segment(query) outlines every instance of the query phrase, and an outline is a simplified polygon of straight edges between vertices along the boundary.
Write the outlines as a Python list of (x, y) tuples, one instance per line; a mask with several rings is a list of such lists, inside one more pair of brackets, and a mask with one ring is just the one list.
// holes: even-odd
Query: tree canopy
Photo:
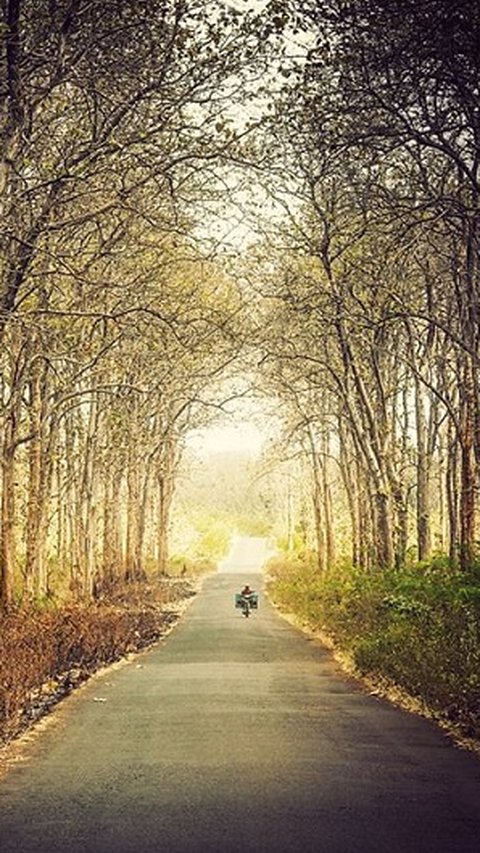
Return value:
[(265, 5), (172, 0), (132, 2), (4, 0), (0, 24), (0, 284), (1, 450), (0, 593), (3, 606), (56, 594), (89, 598), (117, 577), (138, 578), (153, 567), (166, 572), (171, 509), (186, 436), (194, 428), (217, 420), (227, 397), (239, 394), (238, 376), (248, 376), (252, 394), (272, 399), (286, 426), (283, 450), (276, 445), (262, 471), (284, 470), (298, 491), (273, 489), (279, 506), (266, 514), (274, 531), (286, 517), (286, 538), (314, 551), (321, 571), (346, 558), (367, 571), (445, 553), (466, 572), (477, 559), (480, 471), (479, 305), (480, 26), (474, 5), (463, 0), (415, 2), (272, 0)]

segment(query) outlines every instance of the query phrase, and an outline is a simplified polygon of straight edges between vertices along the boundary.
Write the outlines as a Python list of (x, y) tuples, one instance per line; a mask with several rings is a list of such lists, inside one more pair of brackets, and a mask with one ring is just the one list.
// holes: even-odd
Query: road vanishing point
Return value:
[[(246, 579), (243, 574), (226, 573), (209, 576), (177, 628), (155, 647), (99, 674), (58, 706), (48, 724), (27, 746), (24, 760), (13, 765), (0, 781), (0, 851), (6, 853), (244, 853), (480, 853), (480, 758), (457, 747), (431, 722), (394, 707), (342, 673), (328, 651), (281, 618), (261, 593), (259, 611), (246, 620), (233, 606), (233, 596)], [(261, 589), (261, 575), (248, 574), (249, 585)]]

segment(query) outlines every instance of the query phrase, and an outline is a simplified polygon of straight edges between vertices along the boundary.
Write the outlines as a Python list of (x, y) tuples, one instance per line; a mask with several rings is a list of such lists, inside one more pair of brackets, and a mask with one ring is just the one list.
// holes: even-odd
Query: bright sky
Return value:
[(240, 420), (234, 424), (218, 425), (203, 429), (192, 431), (187, 438), (187, 445), (200, 455), (210, 455), (225, 452), (236, 452), (244, 454), (257, 455), (261, 452), (262, 448), (268, 437), (256, 424), (250, 421)]

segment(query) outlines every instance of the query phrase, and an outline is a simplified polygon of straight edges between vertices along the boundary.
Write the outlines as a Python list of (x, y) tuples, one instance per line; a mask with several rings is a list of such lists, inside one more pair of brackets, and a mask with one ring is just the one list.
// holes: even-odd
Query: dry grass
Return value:
[(0, 617), (0, 742), (6, 742), (21, 733), (60, 699), (101, 667), (151, 644), (166, 632), (178, 619), (184, 602), (194, 594), (194, 586), (186, 580), (166, 579), (118, 586), (94, 604), (89, 606), (76, 605), (53, 610), (15, 610)]

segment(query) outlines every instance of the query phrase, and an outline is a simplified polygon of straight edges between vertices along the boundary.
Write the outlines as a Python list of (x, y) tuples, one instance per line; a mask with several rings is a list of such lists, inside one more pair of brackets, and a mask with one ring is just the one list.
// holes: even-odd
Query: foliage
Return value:
[[(164, 572), (167, 565), (169, 517), (185, 432), (208, 422), (222, 404), (219, 381), (240, 350), (240, 291), (205, 235), (223, 219), (227, 183), (221, 180), (228, 157), (236, 150), (233, 114), (250, 94), (246, 81), (257, 78), (257, 63), (276, 33), (261, 35), (255, 11), (238, 12), (215, 0), (211, 3), (144, 0), (140, 3), (93, 0), (87, 4), (25, 0), (0, 10), (5, 27), (0, 69), (0, 317), (0, 607), (6, 608), (19, 596), (27, 603), (66, 590), (71, 600), (91, 598), (99, 574), (102, 583), (115, 577), (141, 577), (149, 564)], [(55, 566), (67, 567), (67, 585), (62, 584)]]
[(479, 22), (474, 7), (465, 0), (426, 0), (424, 4), (386, 1), (301, 0), (288, 5), (293, 21), (306, 30), (306, 55), (294, 86), (288, 82), (274, 104), (269, 137), (272, 162), (270, 192), (285, 216), (269, 227), (257, 290), (261, 295), (262, 376), (265, 390), (276, 395), (289, 427), (291, 453), (303, 454), (309, 463), (315, 507), (314, 524), (319, 560), (324, 568), (336, 561), (335, 540), (339, 543), (339, 515), (347, 509), (351, 562), (365, 567), (403, 565), (412, 546), (420, 559), (429, 559), (435, 547), (448, 552), (466, 570), (476, 555), (480, 458), (478, 435), (479, 359), (478, 311), (480, 280), (477, 258), (479, 241), (479, 188), (477, 168), (479, 149), (478, 122)]
[(448, 568), (424, 565), (401, 571), (395, 570), (367, 573), (345, 566), (337, 572), (319, 573), (312, 564), (281, 560), (270, 564), (270, 594), (282, 609), (293, 613), (312, 628), (325, 630), (341, 648), (351, 653), (360, 673), (386, 678), (421, 700), (441, 716), (461, 725), (464, 733), (479, 736), (480, 727), (480, 579)]

